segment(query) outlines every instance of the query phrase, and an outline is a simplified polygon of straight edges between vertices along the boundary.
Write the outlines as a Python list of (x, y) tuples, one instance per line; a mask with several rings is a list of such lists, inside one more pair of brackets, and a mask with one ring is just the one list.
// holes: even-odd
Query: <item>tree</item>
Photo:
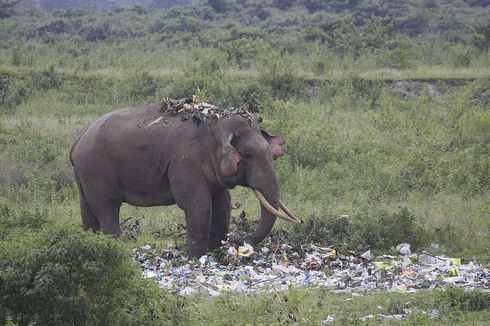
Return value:
[(8, 17), (12, 15), (13, 9), (13, 7), (21, 0), (0, 0), (0, 19)]
[(275, 6), (280, 9), (285, 10), (290, 8), (295, 2), (295, 0), (275, 0), (274, 3)]
[(228, 10), (230, 6), (230, 1), (226, 0), (207, 0), (207, 4), (211, 7), (218, 13), (222, 13)]

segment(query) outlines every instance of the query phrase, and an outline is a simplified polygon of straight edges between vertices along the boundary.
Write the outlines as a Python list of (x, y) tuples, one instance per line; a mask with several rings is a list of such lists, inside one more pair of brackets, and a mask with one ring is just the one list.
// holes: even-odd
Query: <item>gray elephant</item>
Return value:
[(147, 106), (121, 109), (104, 115), (87, 127), (78, 138), (72, 148), (70, 158), (79, 189), (82, 220), (85, 228), (119, 236), (121, 232), (119, 221), (120, 205), (125, 202), (131, 205), (144, 207), (177, 204), (185, 213), (189, 256), (199, 257), (211, 249), (218, 248), (229, 232), (230, 210), (230, 197), (229, 190), (239, 185), (253, 189), (262, 205), (260, 222), (254, 233), (240, 239), (254, 246), (269, 234), (277, 217), (296, 223), (300, 221), (281, 203), (274, 167), (273, 160), (283, 155), (283, 139), (272, 135), (260, 127), (257, 117), (247, 111), (226, 115), (215, 112), (213, 121), (207, 123), (178, 114), (167, 114), (159, 103)]

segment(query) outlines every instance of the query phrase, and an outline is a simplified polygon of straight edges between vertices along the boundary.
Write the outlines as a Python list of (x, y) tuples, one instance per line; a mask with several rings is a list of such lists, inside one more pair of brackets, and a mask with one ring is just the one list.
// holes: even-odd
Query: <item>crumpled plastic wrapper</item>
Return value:
[(201, 293), (212, 296), (217, 296), (227, 292), (243, 293), (274, 292), (286, 291), (290, 286), (301, 287), (324, 287), (340, 291), (369, 291), (379, 290), (401, 292), (414, 292), (424, 289), (444, 288), (457, 286), (467, 290), (481, 289), (490, 292), (490, 275), (489, 270), (473, 262), (462, 264), (460, 259), (424, 254), (412, 254), (408, 244), (402, 244), (397, 248), (401, 255), (385, 255), (373, 257), (370, 251), (361, 254), (351, 251), (340, 253), (333, 247), (319, 247), (314, 245), (294, 246), (269, 242), (259, 249), (246, 244), (236, 247), (226, 242), (220, 250), (190, 261), (183, 252), (170, 248), (159, 252), (148, 245), (133, 250), (133, 256), (140, 263), (144, 277), (153, 279), (161, 288), (175, 294), (186, 295)]

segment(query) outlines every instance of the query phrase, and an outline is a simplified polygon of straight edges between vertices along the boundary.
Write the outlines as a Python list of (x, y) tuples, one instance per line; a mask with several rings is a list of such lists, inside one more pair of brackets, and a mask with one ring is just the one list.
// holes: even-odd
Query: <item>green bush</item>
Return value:
[(14, 211), (6, 204), (0, 202), (0, 241), (6, 237), (13, 232), (32, 231), (36, 231), (41, 229), (46, 226), (49, 222), (48, 218), (47, 211), (36, 208), (29, 210), (23, 210), (19, 212)]
[(367, 209), (354, 216), (354, 223), (355, 228), (354, 233), (358, 243), (361, 244), (363, 243), (373, 249), (387, 250), (401, 243), (410, 243), (412, 250), (416, 250), (428, 244), (430, 237), (421, 224), (417, 221), (412, 213), (406, 207), (402, 207), (397, 211), (391, 212), (375, 209)]
[(416, 65), (414, 58), (414, 54), (405, 49), (399, 48), (398, 47), (392, 50), (386, 50), (379, 55), (377, 61), (378, 66), (383, 68), (406, 69), (414, 68)]
[(358, 250), (363, 250), (368, 248), (385, 252), (395, 246), (401, 243), (410, 243), (413, 250), (417, 250), (428, 244), (430, 235), (418, 222), (405, 206), (396, 211), (387, 211), (375, 208), (367, 208), (349, 217), (335, 217), (331, 216), (321, 217), (311, 217), (306, 223), (293, 226), (286, 236), (286, 240), (294, 244), (302, 244), (309, 242), (338, 247), (346, 244), (351, 248)]
[(457, 309), (463, 311), (479, 311), (486, 310), (490, 308), (490, 293), (479, 291), (466, 291), (461, 288), (452, 288), (445, 291), (438, 293), (438, 299), (439, 303), (443, 306), (448, 305), (450, 309)]
[(293, 98), (305, 94), (305, 86), (303, 78), (299, 74), (297, 69), (292, 62), (286, 62), (277, 51), (265, 51), (262, 54), (262, 67), (260, 72), (259, 81), (270, 88), (274, 97), (277, 98)]
[(27, 97), (28, 93), (28, 88), (26, 84), (23, 80), (16, 78), (6, 73), (0, 72), (0, 114), (12, 113), (14, 111), (14, 107), (22, 102)]
[(241, 69), (250, 68), (252, 64), (256, 58), (259, 52), (264, 49), (264, 44), (259, 42), (255, 42), (249, 39), (245, 38), (240, 38), (242, 39), (233, 40), (223, 43), (219, 45), (219, 49), (225, 53), (229, 61), (237, 65)]
[(473, 56), (473, 50), (471, 47), (465, 46), (455, 46), (453, 50), (453, 52), (451, 62), (452, 65), (457, 68), (467, 68), (470, 66)]
[(142, 70), (135, 73), (129, 76), (129, 81), (128, 79), (129, 85), (128, 94), (131, 99), (135, 99), (141, 101), (143, 101), (154, 98), (157, 87), (157, 82), (155, 78), (150, 75), (147, 71)]
[(119, 241), (103, 235), (85, 232), (76, 226), (58, 225), (42, 230), (37, 233), (24, 230), (13, 232), (0, 243), (0, 323), (8, 319), (22, 325), (32, 324), (43, 325), (139, 325), (143, 324), (162, 325), (172, 325), (186, 320), (181, 297), (170, 297), (150, 282), (143, 279), (137, 267), (129, 258), (129, 253)]

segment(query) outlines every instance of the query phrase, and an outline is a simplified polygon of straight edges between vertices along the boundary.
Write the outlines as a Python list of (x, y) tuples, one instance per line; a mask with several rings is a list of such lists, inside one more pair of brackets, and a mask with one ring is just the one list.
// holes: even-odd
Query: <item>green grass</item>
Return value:
[[(418, 80), (444, 80), (451, 79), (462, 80), (485, 79), (490, 78), (490, 68), (486, 67), (457, 68), (449, 66), (426, 66), (413, 69), (390, 69), (382, 68), (363, 71), (357, 75), (364, 80), (375, 81)], [(113, 79), (122, 79), (126, 78), (128, 71), (127, 67), (115, 67), (95, 68), (86, 70), (82, 70), (71, 68), (56, 67), (55, 72), (68, 77), (74, 75), (85, 78), (103, 77)], [(298, 74), (306, 81), (320, 82), (331, 81), (347, 80), (353, 77), (352, 70), (334, 69), (327, 74), (313, 74), (307, 71), (299, 71)], [(163, 79), (185, 78), (185, 72), (181, 67), (149, 69), (145, 65), (145, 69), (151, 77)], [(231, 78), (254, 79), (260, 77), (260, 70), (256, 69), (242, 69), (230, 68), (225, 71), (226, 77)], [(0, 71), (10, 74), (30, 74), (49, 69), (49, 64), (43, 68), (39, 67), (21, 66), (1, 66)], [(135, 71), (141, 68), (138, 67), (132, 67)]]
[[(299, 289), (291, 288), (288, 292), (283, 293), (248, 296), (228, 294), (222, 297), (209, 300), (198, 298), (189, 319), (189, 325), (211, 324), (216, 325), (225, 325), (231, 322), (236, 325), (280, 325), (287, 324), (310, 325), (323, 325), (329, 316), (334, 317), (334, 325), (382, 324), (419, 325), (482, 325), (490, 322), (489, 298), (487, 293), (476, 292), (465, 295), (458, 290), (443, 292), (420, 292), (415, 294), (397, 293), (362, 293), (358, 294), (344, 293), (337, 293), (322, 289)], [(404, 309), (409, 309), (412, 313), (405, 315), (402, 321), (383, 319), (377, 315), (403, 315)], [(361, 318), (374, 314), (374, 319), (362, 322)]]

